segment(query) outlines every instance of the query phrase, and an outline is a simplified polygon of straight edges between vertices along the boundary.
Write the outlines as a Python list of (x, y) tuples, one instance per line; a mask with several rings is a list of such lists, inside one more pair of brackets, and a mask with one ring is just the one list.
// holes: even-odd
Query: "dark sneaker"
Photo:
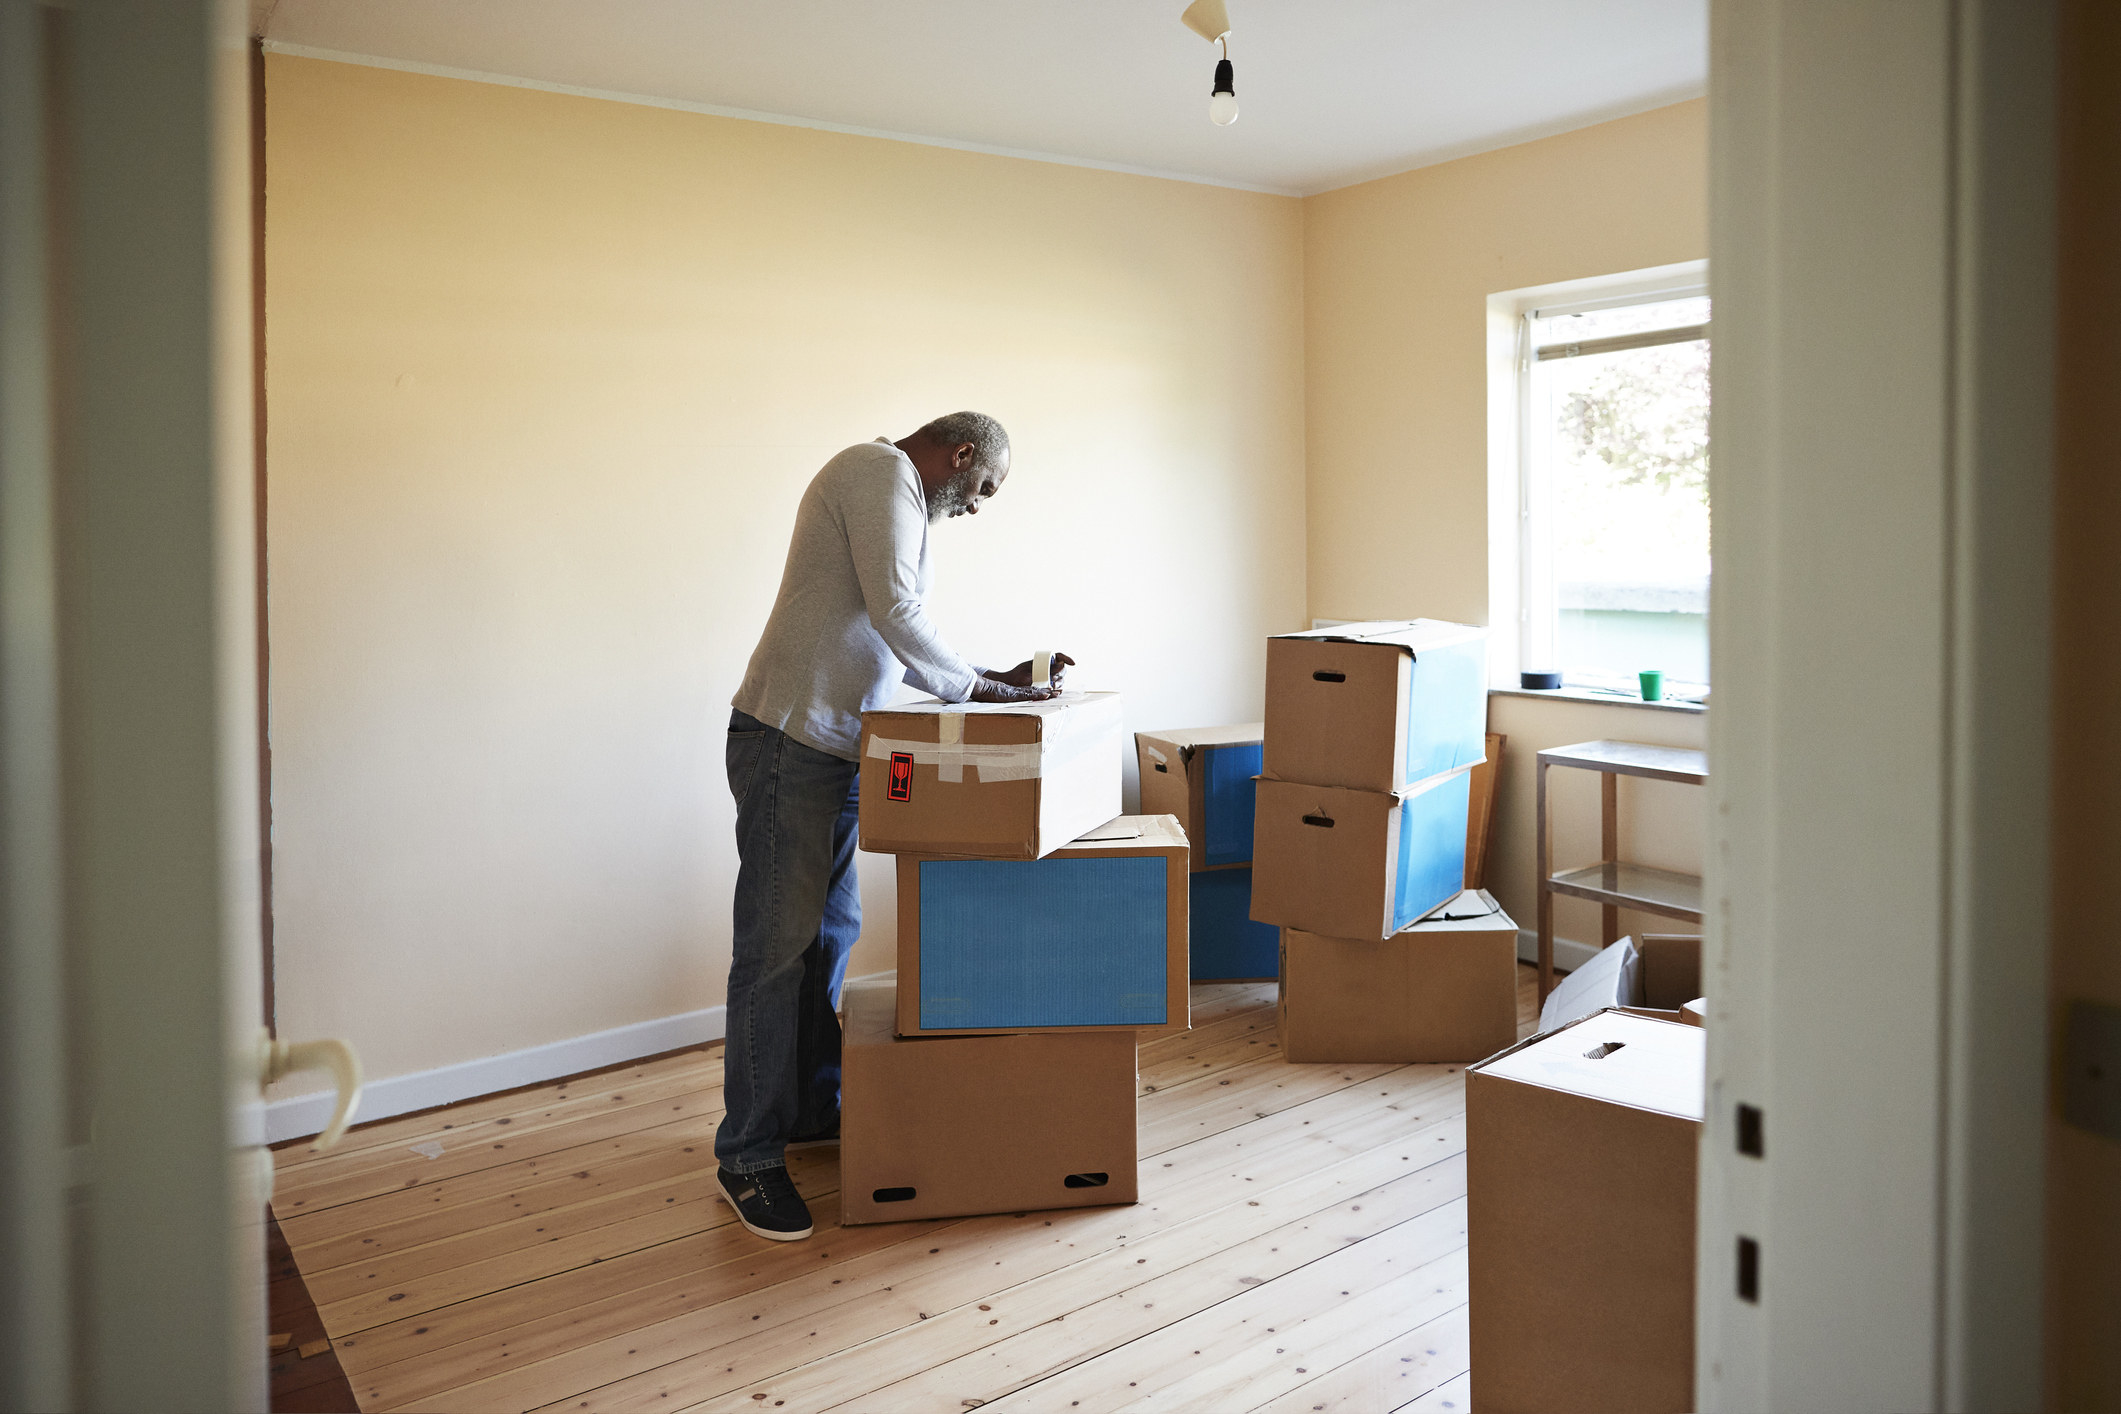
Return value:
[(787, 1152), (793, 1152), (829, 1146), (838, 1146), (840, 1142), (840, 1128), (835, 1124), (828, 1130), (812, 1135), (800, 1136), (790, 1140), (786, 1146)]
[(811, 1216), (783, 1164), (749, 1174), (739, 1174), (722, 1167), (718, 1172), (718, 1187), (746, 1229), (771, 1241), (794, 1241), (809, 1237), (813, 1230)]

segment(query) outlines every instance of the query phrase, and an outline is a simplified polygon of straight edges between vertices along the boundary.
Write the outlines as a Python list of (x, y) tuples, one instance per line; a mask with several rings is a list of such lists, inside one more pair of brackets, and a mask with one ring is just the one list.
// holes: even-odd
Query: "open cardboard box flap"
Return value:
[(1484, 638), (1487, 631), (1480, 627), (1433, 619), (1416, 619), (1403, 621), (1366, 621), (1280, 635), (1274, 637), (1332, 642), (1388, 644), (1397, 646), (1417, 655), (1421, 652)]
[(1189, 760), (1195, 751), (1204, 747), (1257, 744), (1264, 739), (1264, 724), (1259, 722), (1226, 726), (1140, 731), (1135, 734), (1137, 743), (1158, 748), (1166, 758), (1181, 761)]
[(1195, 872), (1248, 866), (1253, 858), (1254, 776), (1260, 763), (1263, 723), (1135, 733), (1142, 813), (1176, 816), (1193, 844), (1191, 867)]

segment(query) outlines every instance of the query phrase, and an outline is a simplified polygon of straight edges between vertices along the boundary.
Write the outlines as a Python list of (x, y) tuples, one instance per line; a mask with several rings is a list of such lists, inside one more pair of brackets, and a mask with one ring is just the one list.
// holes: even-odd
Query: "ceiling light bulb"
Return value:
[(1234, 91), (1234, 71), (1230, 59), (1224, 58), (1218, 61), (1209, 110), (1210, 119), (1219, 126), (1227, 126), (1235, 122), (1239, 115), (1239, 107)]

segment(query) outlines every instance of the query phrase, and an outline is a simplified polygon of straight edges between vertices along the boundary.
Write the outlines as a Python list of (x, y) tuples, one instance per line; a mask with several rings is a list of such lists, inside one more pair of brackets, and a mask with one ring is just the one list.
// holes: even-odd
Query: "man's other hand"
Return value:
[[(994, 681), (1019, 688), (1030, 687), (1033, 681), (1034, 660), (1028, 660), (1005, 672), (987, 674)], [(1051, 656), (1050, 671), (1051, 686), (1056, 690), (1061, 689), (1064, 670), (1074, 664), (1074, 660), (1066, 654), (1056, 652)]]
[(1001, 704), (1044, 701), (1059, 695), (1058, 689), (1016, 685), (996, 677), (982, 675), (975, 678), (969, 700), (980, 703)]

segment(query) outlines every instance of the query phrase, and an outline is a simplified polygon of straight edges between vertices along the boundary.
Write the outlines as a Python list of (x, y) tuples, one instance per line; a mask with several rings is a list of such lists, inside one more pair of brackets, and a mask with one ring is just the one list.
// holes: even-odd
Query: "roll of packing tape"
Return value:
[(1046, 688), (1051, 686), (1051, 665), (1053, 654), (1051, 650), (1041, 650), (1034, 652), (1032, 682), (1035, 687)]

